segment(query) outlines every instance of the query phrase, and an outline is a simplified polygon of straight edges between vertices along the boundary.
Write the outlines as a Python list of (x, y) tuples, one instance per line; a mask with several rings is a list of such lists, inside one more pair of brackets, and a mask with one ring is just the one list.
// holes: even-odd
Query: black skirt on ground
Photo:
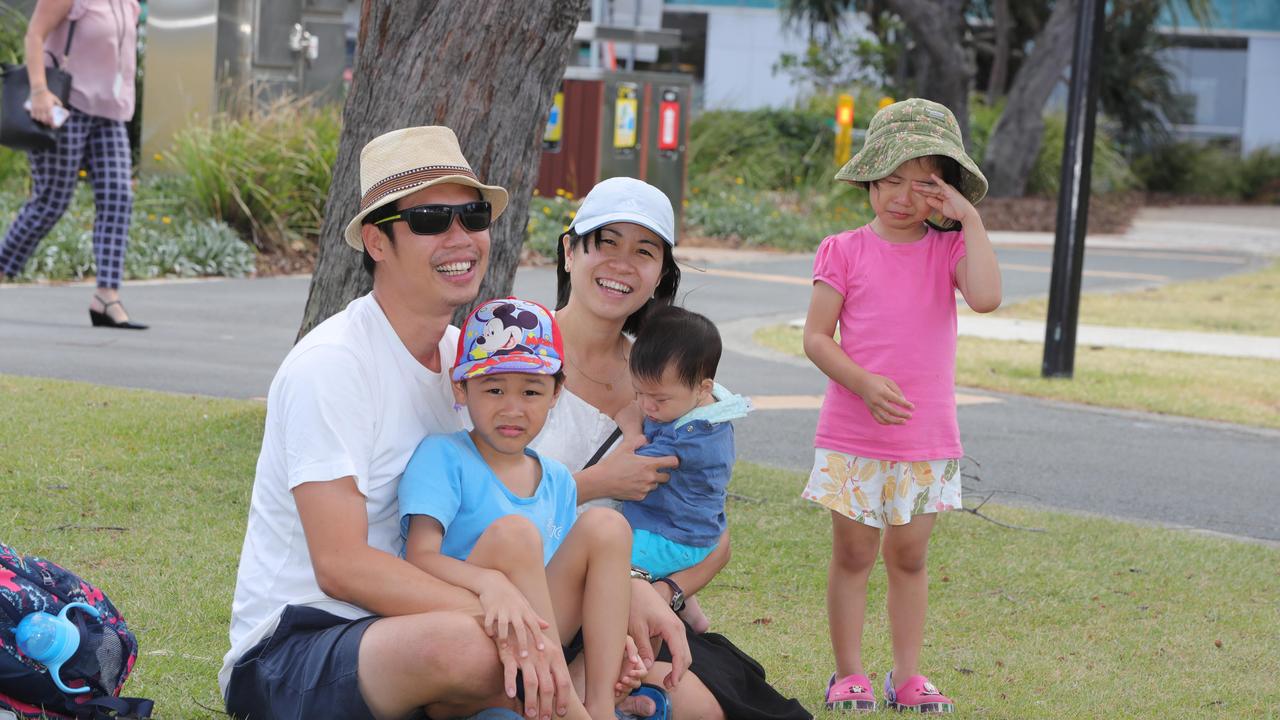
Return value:
[[(686, 634), (692, 657), (691, 671), (706, 685), (718, 701), (728, 720), (812, 720), (812, 716), (795, 698), (785, 698), (767, 682), (764, 667), (722, 635), (715, 633), (694, 634), (686, 624)], [(659, 654), (659, 660), (670, 662), (670, 656), (665, 647)]]

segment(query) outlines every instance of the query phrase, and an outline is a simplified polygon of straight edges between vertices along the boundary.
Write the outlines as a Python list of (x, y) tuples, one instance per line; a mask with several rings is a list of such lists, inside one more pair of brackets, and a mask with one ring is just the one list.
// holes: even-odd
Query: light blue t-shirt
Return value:
[(410, 515), (425, 515), (437, 519), (445, 529), (440, 552), (455, 559), (466, 560), (481, 535), (495, 520), (508, 515), (521, 515), (532, 521), (542, 535), (544, 563), (549, 562), (574, 522), (577, 502), (576, 484), (567, 468), (556, 460), (542, 457), (529, 448), (525, 453), (538, 460), (542, 469), (541, 479), (533, 497), (520, 497), (511, 492), (487, 465), (466, 430), (455, 433), (429, 436), (420, 443), (409, 461), (399, 486), (399, 508), (402, 539), (407, 539)]

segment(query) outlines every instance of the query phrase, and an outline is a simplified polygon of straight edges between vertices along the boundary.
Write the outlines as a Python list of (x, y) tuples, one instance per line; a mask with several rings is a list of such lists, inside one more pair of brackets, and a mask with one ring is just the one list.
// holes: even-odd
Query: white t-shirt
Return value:
[(397, 556), (400, 543), (397, 495), (399, 481), (413, 451), (427, 434), (455, 432), (463, 427), (455, 411), (447, 370), (454, 362), (458, 330), (449, 326), (438, 345), (443, 373), (432, 373), (414, 358), (396, 334), (372, 294), (362, 296), (312, 330), (286, 356), (269, 389), (263, 445), (257, 466), (233, 604), (230, 637), (231, 646), (218, 677), (224, 695), (233, 665), (240, 656), (274, 631), (285, 604), (312, 606), (346, 618), (369, 616), (369, 611), (326, 596), (318, 586), (292, 490), (300, 484), (353, 476), (366, 501), (369, 546)]

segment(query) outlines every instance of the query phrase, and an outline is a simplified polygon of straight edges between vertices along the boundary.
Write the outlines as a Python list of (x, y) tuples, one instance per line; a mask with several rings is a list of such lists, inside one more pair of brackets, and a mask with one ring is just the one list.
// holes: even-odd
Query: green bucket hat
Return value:
[(940, 155), (954, 158), (962, 168), (963, 184), (958, 190), (975, 205), (987, 194), (988, 182), (975, 163), (965, 152), (959, 126), (952, 112), (942, 104), (919, 98), (913, 98), (892, 104), (878, 111), (871, 120), (863, 148), (835, 174), (835, 180), (856, 183), (872, 182), (888, 176), (905, 161), (925, 156)]

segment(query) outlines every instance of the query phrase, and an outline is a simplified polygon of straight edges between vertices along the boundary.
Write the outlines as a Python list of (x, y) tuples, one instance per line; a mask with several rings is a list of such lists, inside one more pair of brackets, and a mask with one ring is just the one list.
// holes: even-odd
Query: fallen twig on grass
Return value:
[(228, 716), (228, 713), (223, 709), (211, 707), (192, 697), (192, 702), (203, 709), (218, 716)]
[(967, 512), (1001, 527), (1009, 529), (1029, 531), (1030, 532), (1046, 532), (1045, 528), (1037, 528), (1013, 525), (999, 521), (981, 512), (980, 509), (996, 494), (1001, 492), (1011, 494), (1027, 494), (1014, 491), (993, 490), (988, 492), (976, 506), (970, 507), (962, 507), (957, 509)]
[[(1045, 532), (1045, 528), (1036, 528), (1013, 525), (999, 521), (981, 512), (981, 508), (997, 493), (1024, 495), (1035, 499), (1039, 497), (1018, 491), (993, 489), (989, 491), (975, 506), (957, 508), (1001, 527), (1009, 529), (1033, 532)], [(966, 471), (963, 467), (960, 471), (962, 482), (967, 481), (981, 482), (982, 478), (977, 473)], [(970, 456), (966, 455), (962, 458), (980, 469), (981, 463)]]
[(102, 531), (127, 532), (128, 528), (117, 526), (93, 526), (73, 524), (67, 524), (55, 527), (54, 530), (81, 530)]

